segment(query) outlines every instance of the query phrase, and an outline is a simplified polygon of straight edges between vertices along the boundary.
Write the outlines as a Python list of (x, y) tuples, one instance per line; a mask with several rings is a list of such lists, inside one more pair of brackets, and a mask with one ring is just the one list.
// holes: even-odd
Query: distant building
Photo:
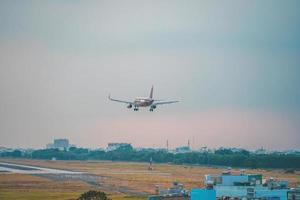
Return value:
[(71, 145), (70, 146), (69, 141), (68, 139), (54, 139), (54, 142), (52, 143), (47, 144), (46, 147), (48, 149), (52, 149), (67, 150), (71, 147), (75, 145)]
[(136, 151), (140, 151), (153, 152), (163, 151), (164, 152), (168, 152), (166, 148), (144, 148), (138, 147), (140, 148), (135, 148)]
[(15, 150), (11, 148), (5, 148), (7, 147), (0, 146), (0, 152), (12, 152)]
[(54, 142), (54, 146), (55, 148), (59, 148), (60, 150), (60, 148), (65, 149), (69, 148), (69, 140), (67, 139), (55, 139)]
[(50, 143), (46, 145), (46, 149), (53, 149), (54, 147), (53, 143)]
[(108, 147), (107, 145), (106, 151), (112, 151), (116, 150), (120, 148), (132, 148), (131, 144), (129, 143), (108, 143)]
[(256, 150), (255, 152), (254, 150), (254, 153), (259, 155), (268, 154), (269, 152), (265, 149), (262, 147), (261, 148)]
[(191, 152), (191, 148), (188, 146), (181, 146), (183, 147), (178, 147), (175, 149), (175, 153), (186, 153)]

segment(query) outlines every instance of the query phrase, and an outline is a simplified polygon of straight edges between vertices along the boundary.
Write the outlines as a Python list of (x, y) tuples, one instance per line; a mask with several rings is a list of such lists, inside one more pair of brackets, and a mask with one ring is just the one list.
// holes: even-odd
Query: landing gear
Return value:
[(138, 107), (134, 107), (134, 111), (138, 111), (139, 110)]
[(149, 108), (151, 109), (148, 111), (153, 112), (153, 108)]

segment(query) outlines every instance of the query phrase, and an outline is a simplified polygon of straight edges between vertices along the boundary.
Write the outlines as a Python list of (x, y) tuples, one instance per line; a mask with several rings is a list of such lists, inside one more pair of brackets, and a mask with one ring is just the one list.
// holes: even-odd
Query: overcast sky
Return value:
[[(214, 148), (222, 146), (255, 149), (262, 147), (269, 149), (300, 149), (300, 17), (299, 13), (300, 1), (259, 0), (249, 1), (175, 1), (130, 1), (75, 1), (71, 0), (27, 1), (1, 0), (0, 5), (0, 146), (43, 148), (55, 138), (68, 138), (71, 143), (81, 146), (94, 148), (103, 147), (109, 142), (130, 142), (136, 147), (165, 147), (167, 139), (171, 148), (186, 144), (189, 138), (194, 149), (204, 146)], [(154, 85), (154, 97), (160, 99), (181, 100), (178, 104), (161, 106), (152, 113), (145, 109), (135, 112), (126, 108), (126, 105), (108, 101), (107, 97), (110, 92), (113, 97), (130, 100), (137, 96), (148, 96), (151, 85)]]

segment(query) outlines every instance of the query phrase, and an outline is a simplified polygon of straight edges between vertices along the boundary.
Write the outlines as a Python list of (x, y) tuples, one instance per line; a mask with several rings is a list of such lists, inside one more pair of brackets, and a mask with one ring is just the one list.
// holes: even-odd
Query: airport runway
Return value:
[(0, 173), (11, 173), (30, 174), (83, 174), (84, 172), (71, 171), (67, 170), (56, 169), (41, 167), (33, 166), (18, 164), (8, 163), (4, 162), (0, 162)]
[(108, 185), (103, 184), (103, 179), (104, 177), (84, 172), (57, 169), (27, 165), (10, 163), (4, 162), (0, 162), (0, 174), (11, 174), (15, 173), (22, 174), (28, 174), (45, 178), (50, 179), (54, 181), (82, 181), (96, 188), (103, 189), (113, 192), (122, 193), (133, 195), (145, 196), (148, 195), (147, 193), (133, 190), (125, 187), (121, 187)]

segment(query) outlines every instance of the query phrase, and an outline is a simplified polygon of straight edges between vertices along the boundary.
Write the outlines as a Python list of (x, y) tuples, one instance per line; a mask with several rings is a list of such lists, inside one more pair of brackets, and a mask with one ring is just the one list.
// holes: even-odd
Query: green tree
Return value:
[(99, 191), (89, 190), (91, 191), (86, 192), (82, 194), (81, 195), (78, 199), (79, 200), (111, 200), (107, 197), (106, 193)]

